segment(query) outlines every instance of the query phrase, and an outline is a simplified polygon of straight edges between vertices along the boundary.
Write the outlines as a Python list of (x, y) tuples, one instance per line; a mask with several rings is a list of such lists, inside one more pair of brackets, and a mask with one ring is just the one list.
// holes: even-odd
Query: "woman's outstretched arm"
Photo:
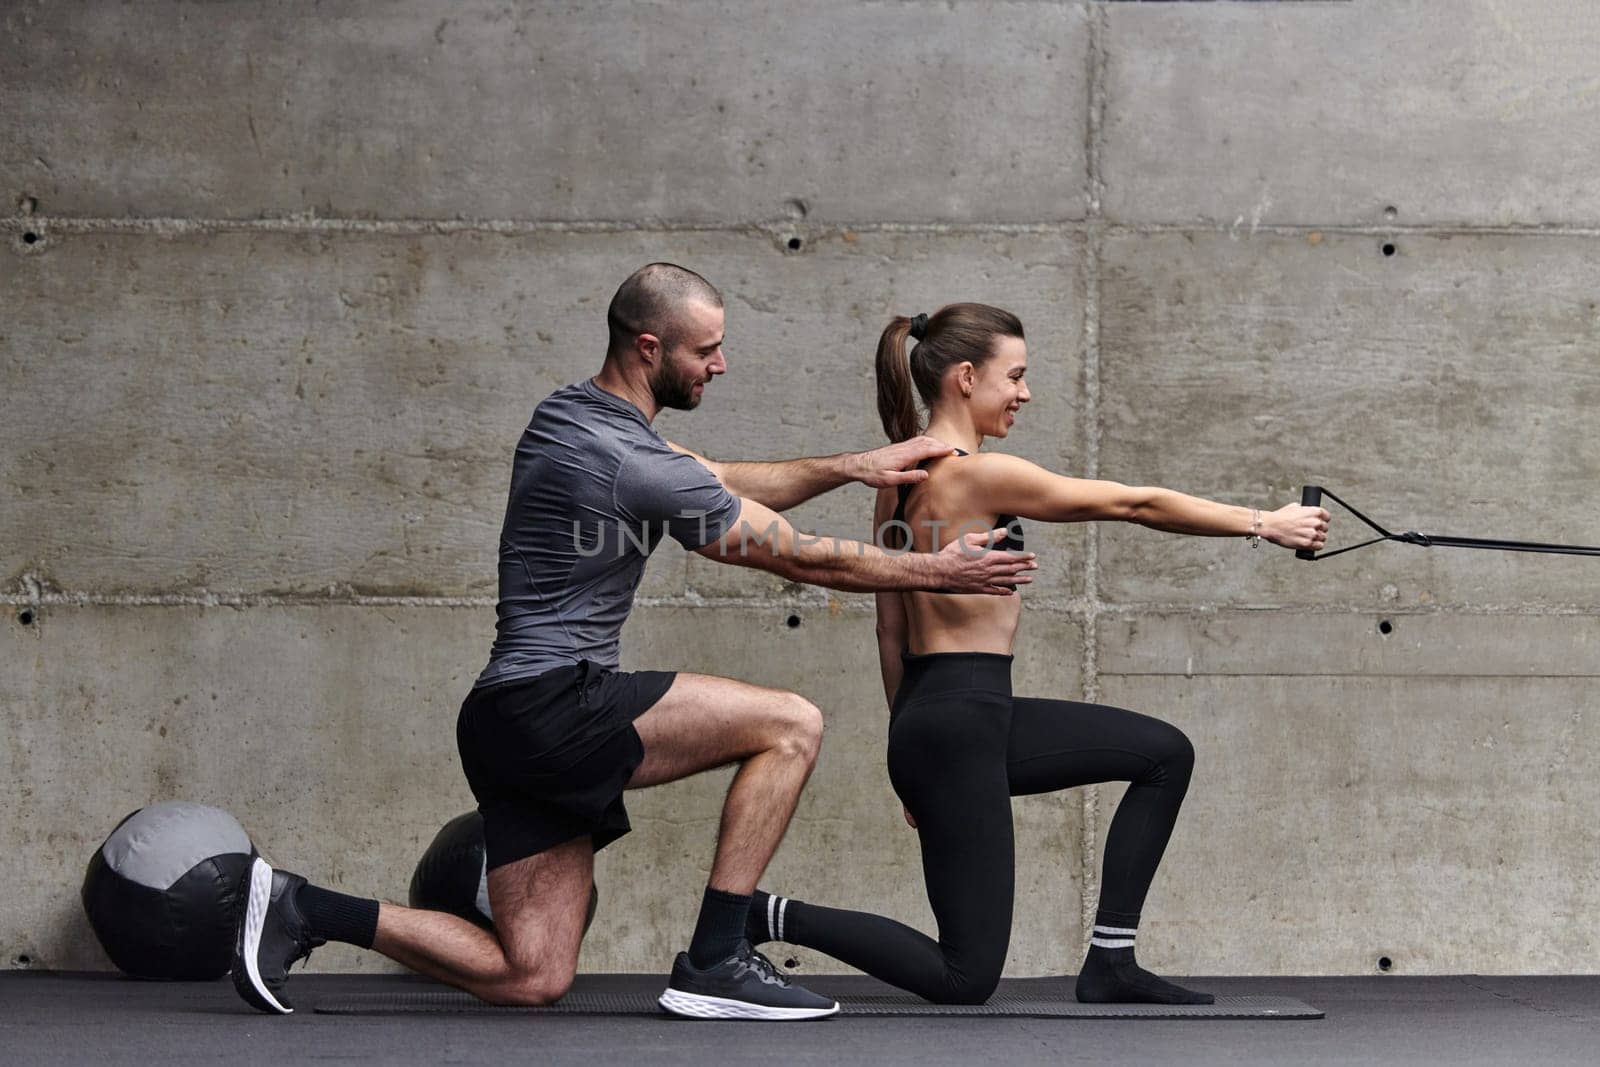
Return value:
[(993, 452), (976, 456), (962, 469), (963, 483), (974, 509), (1014, 514), (1024, 518), (1052, 522), (1121, 520), (1172, 533), (1206, 536), (1248, 536), (1253, 533), (1282, 547), (1319, 549), (1325, 543), (1330, 513), (1321, 508), (1292, 504), (1270, 511), (1221, 503), (1158, 487), (1135, 487), (1109, 481), (1071, 478), (1055, 474), (1021, 458)]

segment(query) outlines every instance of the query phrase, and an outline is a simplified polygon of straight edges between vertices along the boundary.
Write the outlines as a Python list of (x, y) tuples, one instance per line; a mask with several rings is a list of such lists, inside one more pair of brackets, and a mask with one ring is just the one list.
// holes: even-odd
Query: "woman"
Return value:
[[(890, 711), (888, 762), (891, 781), (920, 837), (927, 891), (939, 928), (939, 941), (886, 918), (756, 893), (747, 933), (754, 944), (776, 939), (813, 948), (936, 1003), (983, 1003), (996, 988), (1009, 944), (1014, 878), (1011, 798), (1111, 780), (1131, 783), (1107, 833), (1101, 893), (1094, 931), (1075, 989), (1081, 1002), (1211, 1003), (1212, 995), (1182, 988), (1138, 967), (1133, 952), (1141, 909), (1187, 790), (1195, 753), (1184, 733), (1166, 723), (1125, 710), (1065, 700), (1013, 698), (1010, 687), (1011, 651), (1021, 612), (1019, 599), (911, 592), (877, 594), (879, 654)], [(1266, 540), (1288, 548), (1319, 548), (1325, 541), (1328, 513), (1294, 504), (1269, 513), (1207, 501), (1167, 490), (1061, 477), (1017, 457), (978, 451), (985, 437), (1005, 438), (1030, 394), (1024, 380), (1027, 356), (1021, 322), (1010, 313), (980, 304), (954, 304), (928, 316), (894, 318), (879, 340), (877, 359), (879, 415), (891, 440), (906, 440), (920, 432), (913, 387), (930, 413), (925, 433), (957, 448), (957, 454), (930, 462), (926, 481), (879, 492), (874, 522), (889, 542), (931, 553), (964, 532), (1006, 527), (1005, 547), (1021, 548), (1020, 519), (1054, 522), (1122, 520), (1169, 532)], [(907, 357), (907, 336), (919, 342)]]

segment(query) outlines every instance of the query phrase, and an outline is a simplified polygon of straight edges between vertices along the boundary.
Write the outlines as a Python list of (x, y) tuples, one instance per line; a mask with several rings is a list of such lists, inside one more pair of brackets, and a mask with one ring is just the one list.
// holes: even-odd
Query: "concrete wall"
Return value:
[[(275, 860), (346, 889), (400, 899), (421, 846), (470, 800), (455, 765), (452, 717), (492, 638), (493, 559), (511, 447), (538, 398), (598, 365), (604, 303), (626, 272), (655, 257), (701, 268), (728, 294), (730, 371), (693, 415), (664, 414), (664, 432), (719, 457), (774, 458), (875, 444), (869, 351), (886, 316), (973, 298), (1014, 308), (1028, 324), (1035, 400), (1005, 447), (1057, 469), (1274, 507), (1321, 481), (1398, 527), (1594, 543), (1592, 489), (1600, 472), (1600, 194), (1596, 187), (1600, 28), (1585, 0), (1248, 3), (936, 2), (215, 5), (15, 2), (0, 9), (0, 501), (0, 758), (4, 781), (0, 965), (105, 968), (75, 897), (84, 862), (120, 816), (153, 799), (183, 797), (229, 807)], [(1600, 598), (1591, 561), (1382, 546), (1310, 566), (1279, 550), (1111, 527), (1034, 528), (1047, 568), (1027, 595), (1018, 691), (1120, 702), (1179, 722), (1200, 750), (1195, 786), (1147, 911), (1142, 957), (1176, 973), (1353, 973), (1388, 956), (1397, 972), (1591, 972), (1599, 968), (1595, 679), (1600, 673)], [(830, 718), (824, 757), (768, 882), (798, 896), (874, 907), (928, 926), (915, 842), (887, 785), (869, 603), (716, 566), (663, 547), (626, 636), (626, 665), (711, 670), (807, 693)], [(725, 779), (710, 777), (634, 797), (636, 834), (601, 856), (602, 906), (583, 967), (660, 971), (689, 932)], [(1073, 971), (1096, 893), (1098, 857), (1119, 786), (1017, 803), (1021, 864), (1012, 974)], [(850, 487), (797, 510), (802, 525), (864, 532), (871, 495)], [(322, 969), (377, 969), (377, 957), (329, 946), (312, 959)], [(795, 952), (801, 972), (833, 966)]]

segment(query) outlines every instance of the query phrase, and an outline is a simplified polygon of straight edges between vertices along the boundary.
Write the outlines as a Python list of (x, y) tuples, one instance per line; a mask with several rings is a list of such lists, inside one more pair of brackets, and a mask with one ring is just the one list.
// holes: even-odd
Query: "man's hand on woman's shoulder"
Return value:
[(915, 468), (925, 460), (947, 456), (954, 452), (953, 447), (926, 435), (913, 438), (850, 456), (850, 475), (852, 480), (877, 488), (917, 483), (927, 478), (927, 472)]

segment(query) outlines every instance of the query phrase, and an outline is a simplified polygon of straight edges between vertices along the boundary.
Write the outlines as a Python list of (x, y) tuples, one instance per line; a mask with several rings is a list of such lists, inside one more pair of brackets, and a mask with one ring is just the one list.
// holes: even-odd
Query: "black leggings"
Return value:
[(938, 924), (939, 941), (883, 916), (792, 902), (786, 915), (784, 940), (809, 947), (930, 1000), (943, 1003), (983, 1003), (995, 989), (1007, 955), (1013, 907), (1014, 863), (1011, 798), (1107, 781), (1131, 782), (1106, 836), (1100, 911), (1134, 925), (1175, 823), (1193, 769), (1194, 749), (1182, 731), (1159, 720), (1112, 707), (1058, 700), (1012, 698), (1009, 656), (977, 652), (905, 657), (905, 676), (896, 694), (889, 733), (888, 766), (894, 789), (916, 820), (929, 899)]

